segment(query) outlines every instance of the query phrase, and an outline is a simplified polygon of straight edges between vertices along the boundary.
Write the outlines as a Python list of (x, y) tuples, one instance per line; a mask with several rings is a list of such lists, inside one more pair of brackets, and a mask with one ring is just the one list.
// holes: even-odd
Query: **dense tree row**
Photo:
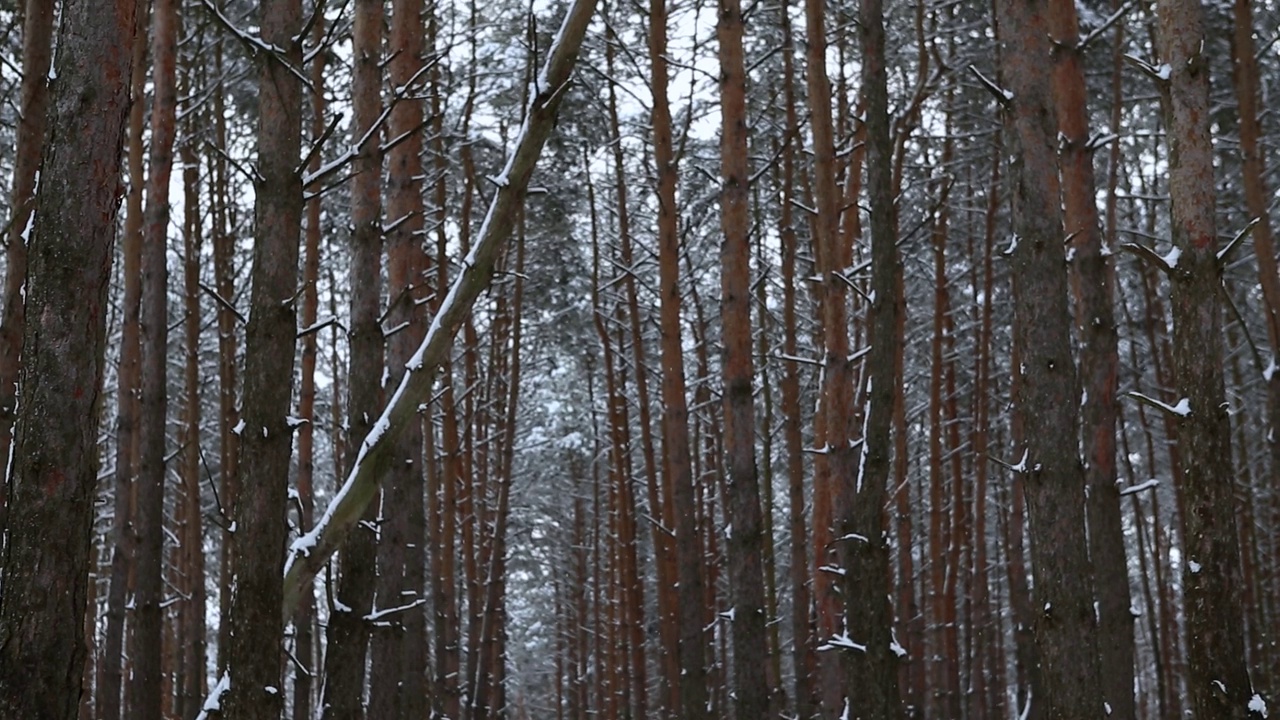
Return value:
[(0, 178), (6, 183), (0, 386), (0, 718), (817, 718), (1264, 718), (1280, 682), (1280, 280), (1272, 229), (1279, 131), (1266, 103), (1280, 77), (1279, 6), (1268, 0), (1051, 0), (698, 3), (261, 0), (0, 0)]

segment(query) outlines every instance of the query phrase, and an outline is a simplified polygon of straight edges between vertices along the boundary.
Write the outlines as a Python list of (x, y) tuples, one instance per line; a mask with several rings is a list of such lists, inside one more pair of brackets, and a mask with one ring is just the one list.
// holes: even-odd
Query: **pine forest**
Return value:
[(0, 0), (0, 720), (1261, 720), (1280, 713), (1280, 253), (1280, 1), (1241, 0)]

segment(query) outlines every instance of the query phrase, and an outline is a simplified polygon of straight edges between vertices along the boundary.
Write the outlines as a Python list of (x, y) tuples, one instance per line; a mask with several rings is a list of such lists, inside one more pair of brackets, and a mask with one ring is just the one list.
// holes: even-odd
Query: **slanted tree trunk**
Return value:
[(121, 189), (119, 163), (128, 110), (135, 14), (134, 0), (107, 3), (67, 0), (63, 3), (47, 150), (43, 156), (41, 186), (28, 245), (26, 312), (35, 322), (25, 326), (20, 384), (24, 397), (17, 416), (16, 453), (11, 475), (5, 560), (0, 575), (0, 717), (72, 720), (78, 712), (86, 650), (83, 636), (95, 491), (97, 482), (99, 408), (104, 359), (107, 295)]
[(1050, 74), (1046, 8), (1028, 0), (999, 0), (997, 4), (1002, 35), (1002, 77), (1013, 97), (1002, 96), (1013, 157), (1012, 169), (1015, 240), (1011, 251), (1014, 301), (1016, 372), (1020, 384), (1013, 400), (1026, 430), (1020, 459), (1014, 459), (1015, 471), (1023, 478), (1030, 520), (1034, 607), (1033, 624), (1042, 681), (1031, 700), (1045, 719), (1094, 717), (1103, 712), (1088, 543), (1083, 492), (1085, 477), (1077, 449), (1080, 390), (1071, 353), (1067, 279), (1064, 269), (1063, 233), (1055, 145), (1056, 132)]
[(242, 486), (235, 513), (236, 539), (233, 558), (235, 590), (231, 601), (228, 664), (223, 676), (230, 684), (224, 705), (225, 716), (239, 720), (278, 720), (285, 704), (281, 681), (281, 649), (283, 638), (281, 573), (287, 529), (285, 513), (293, 430), (288, 421), (293, 384), (293, 363), (296, 346), (296, 297), (299, 245), (303, 205), (301, 177), (297, 170), (301, 144), (301, 85), (294, 73), (301, 71), (301, 0), (263, 0), (261, 7), (261, 40), (279, 50), (260, 54), (259, 113), (257, 170), (262, 179), (257, 186), (250, 317), (246, 328), (243, 419), (241, 438)]
[(727, 470), (726, 545), (730, 578), (732, 645), (737, 718), (769, 716), (769, 683), (765, 672), (768, 664), (762, 549), (764, 528), (755, 455), (755, 417), (753, 395), (750, 264), (749, 161), (742, 9), (739, 0), (720, 0), (717, 29), (720, 76), (722, 190), (721, 195), (721, 315), (723, 326), (724, 445)]
[(177, 97), (176, 73), (178, 22), (176, 0), (155, 0), (152, 16), (152, 49), (154, 100), (152, 106), (150, 155), (142, 243), (141, 368), (139, 432), (139, 469), (137, 483), (137, 521), (135, 617), (130, 715), (141, 720), (160, 720), (162, 709), (162, 631), (165, 466), (167, 404), (168, 277), (167, 266), (168, 227), (170, 218), (169, 189), (173, 159)]
[(1233, 475), (1228, 408), (1225, 400), (1221, 321), (1219, 303), (1221, 263), (1217, 255), (1215, 206), (1214, 153), (1209, 126), (1209, 60), (1204, 54), (1203, 10), (1199, 0), (1161, 0), (1158, 4), (1157, 48), (1168, 71), (1166, 114), (1170, 146), (1169, 188), (1175, 253), (1166, 264), (1170, 280), (1175, 384), (1180, 399), (1175, 411), (1183, 471), (1179, 488), (1183, 507), (1183, 588), (1187, 628), (1188, 684), (1192, 716), (1200, 719), (1262, 717), (1248, 707), (1253, 693), (1245, 660), (1244, 623), (1240, 600), (1241, 576), (1233, 493)]
[(851, 641), (865, 647), (847, 655), (850, 712), (861, 718), (888, 720), (904, 717), (898, 687), (898, 647), (893, 638), (893, 610), (885, 591), (892, 586), (884, 509), (891, 466), (891, 435), (896, 389), (900, 381), (897, 372), (898, 314), (902, 312), (896, 279), (899, 269), (892, 178), (893, 150), (890, 137), (883, 9), (880, 0), (861, 0), (859, 18), (863, 51), (866, 110), (868, 193), (870, 202), (871, 256), (870, 353), (867, 360), (867, 404), (860, 463), (846, 502), (839, 545), (843, 560), (847, 634)]
[(1119, 491), (1116, 481), (1116, 450), (1118, 343), (1113, 306), (1114, 269), (1102, 245), (1088, 123), (1087, 94), (1074, 0), (1053, 0), (1049, 11), (1053, 36), (1053, 82), (1060, 140), (1059, 157), (1066, 236), (1073, 238), (1072, 289), (1076, 302), (1075, 318), (1080, 340), (1079, 370), (1085, 399), (1081, 406), (1090, 556), (1093, 562), (1098, 621), (1099, 669), (1108, 714), (1117, 720), (1134, 719), (1134, 629)]
[[(351, 199), (352, 241), (347, 419), (347, 444), (356, 449), (372, 427), (379, 406), (384, 344), (380, 322), (382, 255), (381, 167), (380, 138), (374, 137), (354, 161)], [(327, 720), (360, 720), (364, 717), (363, 700), (369, 632), (364, 618), (371, 610), (375, 578), (375, 535), (376, 503), (371, 503), (363, 519), (370, 524), (357, 526), (346, 539), (339, 554), (339, 574), (328, 627), (321, 717)], [(383, 4), (377, 0), (356, 0), (354, 11), (353, 50), (353, 119), (351, 135), (353, 145), (373, 128), (381, 112), (381, 63)], [(352, 452), (343, 472), (349, 472), (356, 455)]]
[[(14, 158), (13, 183), (8, 224), (3, 310), (0, 316), (0, 468), (7, 475), (12, 445), (12, 432), (17, 410), (17, 389), (25, 321), (23, 290), (26, 279), (27, 247), (31, 218), (36, 202), (37, 182), (47, 121), (49, 98), (48, 75), (52, 56), (51, 45), (55, 7), (45, 0), (26, 0), (24, 8), (21, 113), (17, 128), (17, 145)], [(0, 536), (6, 528), (7, 482), (0, 482)]]

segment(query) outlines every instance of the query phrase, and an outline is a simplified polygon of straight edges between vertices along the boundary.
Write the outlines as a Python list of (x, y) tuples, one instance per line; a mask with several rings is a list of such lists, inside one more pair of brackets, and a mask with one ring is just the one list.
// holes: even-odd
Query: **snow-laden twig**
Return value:
[(1122, 496), (1132, 495), (1146, 490), (1155, 488), (1160, 485), (1160, 481), (1157, 479), (1151, 479), (1141, 483), (1122, 489), (1118, 492)]
[(1170, 405), (1159, 400), (1139, 392), (1131, 391), (1124, 394), (1128, 397), (1170, 414), (1181, 417), (1188, 417), (1191, 413), (1190, 402), (1188, 398), (1182, 398), (1179, 402), (1174, 405)]
[(540, 92), (530, 99), (513, 151), (500, 175), (508, 181), (494, 195), (475, 243), (439, 308), (418, 349), (407, 362), (399, 384), (361, 446), (346, 479), (312, 530), (294, 542), (285, 561), (282, 612), (286, 618), (292, 617), (302, 590), (335, 552), (377, 492), (378, 484), (392, 461), (397, 437), (416, 419), (419, 404), (430, 395), (435, 376), (477, 298), (492, 281), (496, 260), (512, 231), (532, 172), (555, 122), (558, 106), (568, 85), (585, 32), (595, 9), (595, 0), (574, 0), (555, 38), (539, 78)]

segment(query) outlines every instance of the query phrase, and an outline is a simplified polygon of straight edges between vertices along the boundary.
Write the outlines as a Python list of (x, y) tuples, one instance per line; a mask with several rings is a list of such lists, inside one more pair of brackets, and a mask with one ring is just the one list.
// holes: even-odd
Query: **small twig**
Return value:
[(1007, 108), (1012, 102), (1014, 98), (1014, 93), (1003, 88), (985, 76), (977, 69), (975, 65), (971, 64), (968, 67), (972, 74), (977, 78), (981, 85), (989, 91), (1002, 106)]
[(1231, 253), (1238, 245), (1253, 229), (1260, 222), (1260, 218), (1255, 217), (1243, 228), (1237, 233), (1229, 243), (1218, 252), (1216, 256), (1219, 269), (1223, 267), (1228, 260)]

